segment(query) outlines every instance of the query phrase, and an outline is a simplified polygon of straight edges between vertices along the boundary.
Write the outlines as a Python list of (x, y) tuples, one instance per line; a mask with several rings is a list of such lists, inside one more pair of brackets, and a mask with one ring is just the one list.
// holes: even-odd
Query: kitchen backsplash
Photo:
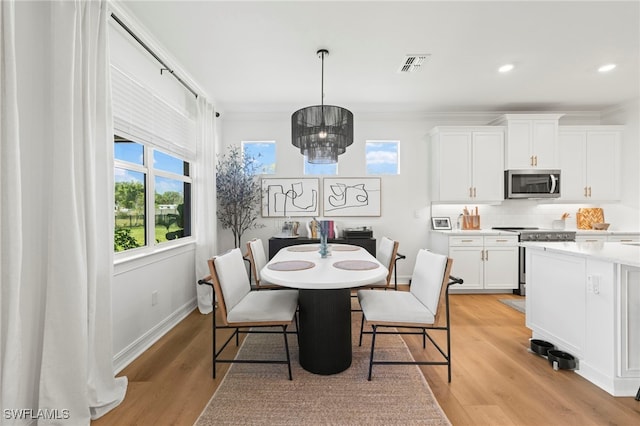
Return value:
[[(569, 218), (565, 221), (566, 229), (576, 229), (576, 214), (579, 208), (588, 207), (601, 207), (604, 211), (605, 222), (610, 223), (609, 231), (640, 231), (640, 212), (627, 206), (616, 204), (547, 204), (532, 200), (505, 200), (501, 205), (478, 205), (478, 209), (481, 220), (481, 229), (489, 229), (493, 227), (516, 226), (524, 226), (544, 228), (552, 228), (552, 222), (561, 218), (564, 212), (569, 213)], [(475, 208), (475, 204), (435, 204), (431, 206), (431, 217), (449, 217), (453, 228), (455, 229), (458, 218), (465, 206), (470, 209)]]

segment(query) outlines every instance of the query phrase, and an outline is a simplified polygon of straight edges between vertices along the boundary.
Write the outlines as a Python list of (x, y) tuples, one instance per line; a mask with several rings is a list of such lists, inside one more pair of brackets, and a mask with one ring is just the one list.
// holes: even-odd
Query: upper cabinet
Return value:
[(505, 169), (554, 169), (559, 167), (557, 146), (558, 128), (558, 122), (562, 114), (506, 114), (493, 123), (498, 124), (505, 124), (507, 129), (505, 149)]
[(497, 126), (447, 126), (434, 128), (431, 132), (432, 200), (442, 202), (491, 202), (503, 200), (504, 196), (504, 128)]
[(559, 126), (559, 153), (561, 172), (561, 200), (568, 201), (615, 201), (620, 199), (620, 148), (623, 126)]

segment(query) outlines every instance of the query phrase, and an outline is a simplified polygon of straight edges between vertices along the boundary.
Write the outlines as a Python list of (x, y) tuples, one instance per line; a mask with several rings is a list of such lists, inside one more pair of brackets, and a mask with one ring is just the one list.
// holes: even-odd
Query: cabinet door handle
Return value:
[(469, 197), (471, 198), (473, 197), (472, 192), (472, 187), (469, 187)]
[(504, 239), (497, 239), (496, 242), (507, 242), (510, 240)]
[(585, 185), (584, 190), (584, 197), (585, 197), (589, 196), (587, 194), (587, 188)]
[(474, 241), (472, 240), (461, 240), (461, 242), (467, 243), (472, 242)]
[(531, 156), (530, 159), (530, 165), (533, 166), (534, 166), (534, 156)]
[(484, 250), (481, 250), (481, 261), (482, 261), (486, 260), (484, 258)]
[(473, 197), (475, 198), (477, 197), (476, 192), (476, 187), (473, 187)]
[(534, 162), (535, 164), (533, 165), (537, 166), (538, 161), (537, 156), (534, 156)]
[(489, 251), (487, 250), (485, 250), (485, 261), (488, 261), (489, 259), (489, 255), (488, 257)]
[(597, 242), (600, 240), (594, 239), (587, 239), (583, 241), (587, 242)]
[(588, 196), (590, 197), (592, 196), (591, 192), (591, 188), (589, 185), (588, 190)]
[(620, 242), (633, 242), (633, 240), (631, 239), (621, 239)]

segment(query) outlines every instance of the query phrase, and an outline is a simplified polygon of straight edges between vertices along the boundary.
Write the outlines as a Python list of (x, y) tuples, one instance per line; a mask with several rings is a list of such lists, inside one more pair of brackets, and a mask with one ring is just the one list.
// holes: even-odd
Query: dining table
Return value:
[(329, 244), (329, 256), (321, 257), (319, 244), (304, 244), (282, 248), (265, 266), (260, 272), (261, 278), (273, 284), (299, 290), (299, 320), (298, 325), (299, 361), (303, 369), (316, 374), (327, 375), (336, 374), (350, 367), (352, 360), (351, 313), (351, 293), (352, 289), (385, 280), (389, 270), (366, 250), (358, 246), (343, 244)]

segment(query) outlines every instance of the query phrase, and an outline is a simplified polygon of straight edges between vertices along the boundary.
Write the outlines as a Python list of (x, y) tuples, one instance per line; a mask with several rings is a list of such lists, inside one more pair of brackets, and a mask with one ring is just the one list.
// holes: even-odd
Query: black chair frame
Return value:
[[(286, 364), (288, 368), (288, 374), (289, 380), (292, 380), (291, 360), (288, 342), (287, 334), (297, 334), (298, 326), (297, 312), (294, 317), (296, 327), (296, 331), (287, 331), (287, 326), (281, 326), (282, 331), (268, 330), (262, 330), (259, 328), (275, 326), (256, 326), (246, 327), (223, 326), (217, 325), (215, 310), (218, 306), (214, 306), (214, 310), (212, 314), (213, 335), (212, 344), (213, 357), (212, 364), (213, 371), (212, 375), (215, 380), (216, 376), (216, 363), (223, 363), (280, 364)], [(239, 337), (241, 333), (248, 334), (283, 334), (286, 356), (286, 360), (246, 359), (229, 359), (219, 358), (220, 355), (232, 340), (235, 337), (236, 346), (239, 346)], [(233, 332), (224, 343), (220, 349), (216, 350), (217, 344), (217, 329), (233, 329)], [(213, 288), (213, 284), (205, 278), (198, 281), (198, 285), (207, 285)]]
[[(462, 284), (463, 280), (450, 275), (445, 294), (445, 326), (439, 326), (434, 325), (426, 326), (405, 326), (399, 327), (392, 325), (372, 325), (372, 331), (364, 331), (365, 316), (363, 312), (360, 331), (359, 346), (362, 346), (362, 338), (363, 334), (372, 334), (372, 340), (368, 376), (368, 380), (371, 381), (373, 365), (447, 365), (448, 375), (448, 382), (451, 382), (451, 352), (449, 298), (449, 289), (451, 285)], [(445, 359), (441, 361), (374, 361), (374, 353), (376, 336), (380, 334), (422, 335), (423, 339), (423, 348), (426, 348), (426, 340), (428, 339)], [(446, 352), (431, 336), (427, 330), (433, 330), (446, 331)], [(396, 328), (396, 331), (378, 331), (379, 327)], [(414, 329), (420, 331), (402, 331), (397, 329), (399, 328), (403, 330)]]

